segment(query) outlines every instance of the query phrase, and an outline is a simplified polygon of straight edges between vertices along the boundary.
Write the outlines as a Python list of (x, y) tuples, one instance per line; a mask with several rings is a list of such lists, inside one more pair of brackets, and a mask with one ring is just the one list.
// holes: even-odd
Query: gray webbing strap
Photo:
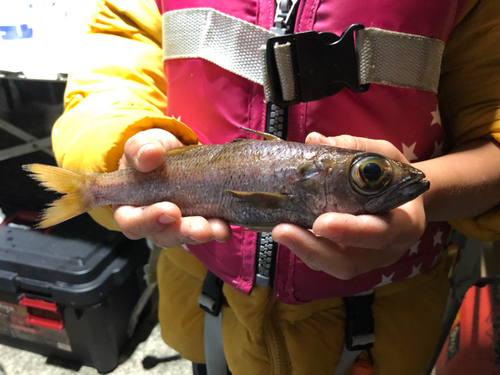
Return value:
[(345, 342), (341, 356), (334, 375), (344, 375), (347, 370), (362, 352), (364, 350), (370, 350), (375, 342), (374, 327), (374, 320), (371, 306), (374, 300), (374, 290), (369, 290), (360, 293), (352, 297), (348, 297), (344, 298), (344, 306), (346, 313), (345, 326), (346, 324), (345, 335)]
[(360, 350), (352, 351), (348, 350), (346, 346), (344, 345), (343, 351), (341, 355), (340, 361), (335, 370), (334, 375), (344, 375), (353, 362), (355, 361), (362, 352), (364, 350)]
[(214, 316), (207, 312), (205, 312), (204, 327), (204, 343), (206, 366), (208, 375), (227, 375), (227, 364), (224, 352), (222, 337), (222, 312), (220, 312), (218, 316)]
[(263, 76), (259, 49), (271, 37), (278, 36), (278, 34), (237, 18), (222, 13), (210, 8), (195, 8), (171, 11), (163, 14), (163, 59), (194, 58), (200, 58), (210, 61), (227, 70), (261, 85), (263, 84)]
[(207, 274), (203, 283), (201, 293), (198, 298), (199, 306), (205, 311), (204, 326), (204, 343), (206, 364), (208, 375), (227, 375), (227, 364), (224, 351), (222, 333), (222, 304), (224, 299), (223, 290), (223, 282), (219, 277), (209, 270), (207, 270)]
[(358, 72), (360, 84), (376, 83), (394, 86), (419, 89), (436, 93), (438, 88), (442, 56), (444, 49), (444, 43), (440, 40), (421, 36), (390, 31), (374, 28), (369, 28), (362, 30), (358, 30), (356, 34), (356, 47), (359, 58), (359, 65)]
[[(202, 58), (260, 85), (266, 85), (260, 49), (268, 39), (279, 35), (270, 31), (240, 19), (222, 13), (210, 8), (195, 8), (170, 11), (163, 14), (163, 59), (194, 58)], [(356, 49), (358, 53), (359, 63), (358, 73), (361, 84), (372, 83), (419, 89), (436, 93), (438, 85), (441, 66), (441, 59), (445, 44), (439, 40), (416, 35), (371, 28), (356, 31)], [(282, 71), (281, 82), (283, 91), (288, 97), (292, 97), (291, 90), (295, 90), (289, 69), (292, 65), (290, 51), (286, 51), (287, 47), (281, 47), (276, 50), (277, 63)]]
[[(280, 78), (281, 87), (283, 99), (287, 101), (294, 99), (296, 94), (296, 89), (294, 77), (291, 53), (291, 46), (289, 42), (285, 44), (276, 44), (274, 47), (274, 51), (276, 59), (278, 63), (277, 66)], [(266, 79), (265, 81), (264, 81), (267, 86)]]

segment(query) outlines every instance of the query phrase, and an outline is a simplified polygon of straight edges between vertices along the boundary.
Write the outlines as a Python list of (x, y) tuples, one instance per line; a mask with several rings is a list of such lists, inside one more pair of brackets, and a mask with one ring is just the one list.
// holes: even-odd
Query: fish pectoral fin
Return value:
[(291, 198), (289, 195), (281, 194), (277, 193), (261, 192), (251, 192), (230, 190), (226, 190), (229, 194), (236, 198), (239, 202), (247, 204), (253, 207), (259, 208), (263, 208), (274, 209), (284, 208)]
[(284, 140), (280, 138), (269, 133), (262, 132), (251, 129), (246, 128), (237, 126), (238, 129), (246, 130), (247, 131), (258, 135), (263, 137), (265, 139), (270, 141), (274, 141), (283, 142)]
[(183, 146), (167, 150), (165, 153), (165, 156), (171, 156), (181, 154), (185, 152), (199, 147), (203, 145), (186, 145), (188, 146)]

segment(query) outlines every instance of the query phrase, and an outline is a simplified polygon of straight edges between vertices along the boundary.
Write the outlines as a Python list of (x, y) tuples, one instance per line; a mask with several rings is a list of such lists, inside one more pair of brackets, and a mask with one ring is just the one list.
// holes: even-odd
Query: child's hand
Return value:
[[(374, 269), (390, 265), (398, 261), (401, 257), (421, 236), (425, 228), (425, 215), (422, 195), (416, 199), (382, 215), (354, 215), (334, 213), (322, 214), (314, 223), (312, 231), (290, 224), (281, 224), (275, 227), (272, 233), (274, 240), (288, 247), (311, 268), (322, 271), (341, 279), (350, 279), (358, 275)], [(318, 144), (327, 144), (335, 146), (379, 153), (396, 160), (408, 163), (402, 154), (389, 142), (344, 136), (327, 138), (313, 132), (308, 137), (305, 143)]]
[[(201, 217), (187, 217), (183, 218), (180, 209), (175, 204), (168, 202), (161, 202), (145, 207), (138, 207), (126, 205), (114, 205), (114, 219), (124, 234), (131, 239), (149, 238), (157, 246), (168, 248), (184, 244), (195, 244), (215, 240), (222, 242), (227, 241), (232, 235), (231, 229), (225, 221), (218, 219), (211, 219), (207, 220)], [(151, 129), (139, 133), (129, 139), (124, 147), (124, 154), (120, 162), (120, 169), (131, 167), (143, 172), (147, 172), (155, 169), (163, 163), (166, 151), (183, 145), (173, 134), (161, 129)]]

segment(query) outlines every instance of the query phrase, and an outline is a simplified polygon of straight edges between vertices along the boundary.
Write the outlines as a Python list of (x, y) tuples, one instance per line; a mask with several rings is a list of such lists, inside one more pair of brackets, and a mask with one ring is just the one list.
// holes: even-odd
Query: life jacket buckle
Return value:
[(268, 87), (271, 101), (278, 106), (282, 107), (303, 102), (315, 101), (325, 97), (335, 95), (345, 87), (356, 93), (368, 91), (369, 84), (359, 84), (357, 56), (354, 39), (354, 31), (364, 29), (363, 24), (353, 24), (345, 30), (341, 36), (327, 32), (318, 33), (314, 31), (309, 31), (270, 38), (267, 42), (265, 56), (265, 61)]
[(217, 276), (208, 269), (207, 275), (203, 283), (202, 291), (198, 298), (199, 303), (201, 308), (206, 312), (214, 316), (219, 316), (224, 298), (222, 290), (223, 285), (223, 281)]
[(346, 297), (343, 299), (346, 313), (345, 332), (346, 346), (347, 350), (351, 351), (366, 350), (372, 348), (375, 340), (374, 331), (374, 319), (371, 307), (374, 301), (375, 295), (373, 290), (372, 290), (350, 297)]

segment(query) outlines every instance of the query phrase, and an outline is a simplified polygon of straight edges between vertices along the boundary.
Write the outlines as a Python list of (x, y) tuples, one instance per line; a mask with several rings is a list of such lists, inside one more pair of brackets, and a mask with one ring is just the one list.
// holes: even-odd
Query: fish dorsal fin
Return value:
[(271, 134), (250, 129), (243, 127), (239, 127), (239, 126), (236, 128), (240, 129), (245, 130), (252, 133), (256, 134), (263, 137), (265, 139), (270, 141), (274, 141), (283, 142), (284, 140), (278, 137)]
[(275, 209), (284, 208), (289, 201), (291, 196), (277, 193), (261, 192), (251, 192), (230, 190), (226, 190), (229, 194), (236, 198), (240, 202), (251, 206), (256, 208), (260, 208)]
[(165, 156), (169, 156), (178, 155), (190, 150), (200, 147), (202, 145), (186, 145), (188, 146), (183, 146), (167, 150), (165, 153)]

